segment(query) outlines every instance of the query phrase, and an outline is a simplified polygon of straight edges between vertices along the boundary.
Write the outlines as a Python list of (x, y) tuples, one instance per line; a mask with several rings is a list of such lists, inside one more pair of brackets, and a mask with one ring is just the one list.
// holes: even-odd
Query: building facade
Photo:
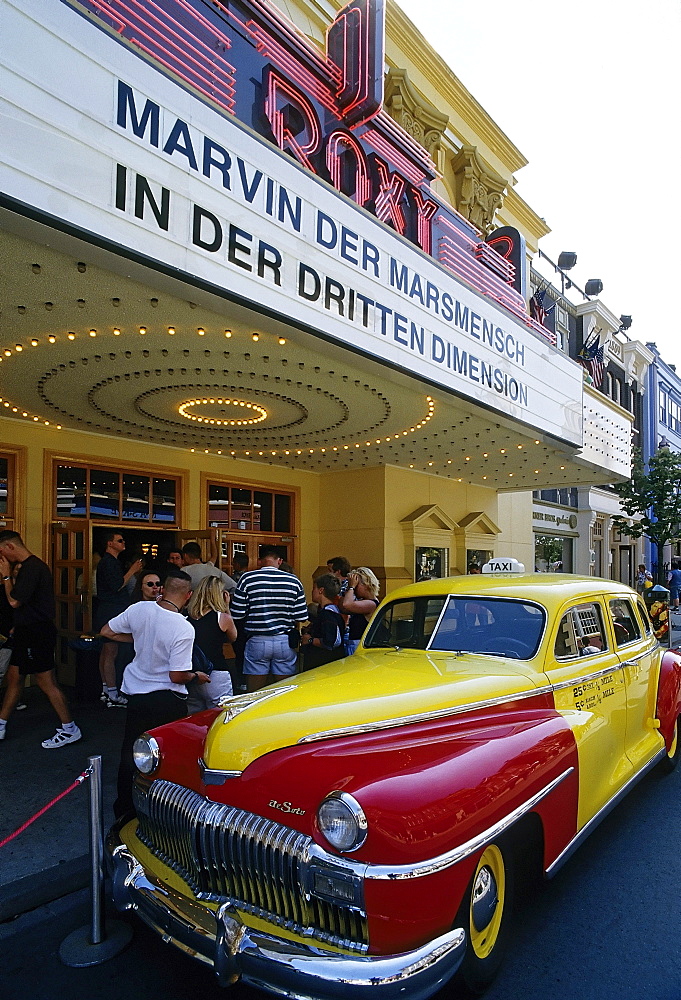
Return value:
[[(650, 342), (646, 345), (652, 354), (653, 360), (648, 369), (646, 404), (644, 410), (644, 432), (642, 446), (642, 455), (645, 463), (660, 448), (669, 447), (673, 452), (681, 453), (681, 377), (677, 372), (675, 366), (664, 361), (655, 343)], [(656, 579), (660, 555), (656, 547), (645, 538), (644, 558)], [(664, 571), (670, 568), (672, 559), (681, 559), (681, 539), (675, 539), (662, 554), (662, 560)]]
[(436, 574), (465, 572), (469, 561), (510, 553), (532, 566), (532, 490), (574, 490), (630, 473), (632, 412), (584, 384), (582, 369), (527, 312), (526, 260), (547, 227), (513, 190), (514, 174), (526, 161), (395, 5), (369, 0), (345, 8), (299, 0), (280, 9), (262, 0), (158, 0), (153, 8), (110, 0), (2, 0), (4, 107), (12, 138), (0, 151), (0, 220), (3, 274), (0, 379), (2, 515), (54, 567), (62, 659), (68, 662), (68, 637), (90, 626), (92, 558), (108, 525), (125, 530), (129, 549), (152, 553), (218, 528), (222, 562), (243, 551), (254, 566), (260, 544), (273, 542), (305, 581), (333, 555), (373, 567), (386, 591), (429, 570)]

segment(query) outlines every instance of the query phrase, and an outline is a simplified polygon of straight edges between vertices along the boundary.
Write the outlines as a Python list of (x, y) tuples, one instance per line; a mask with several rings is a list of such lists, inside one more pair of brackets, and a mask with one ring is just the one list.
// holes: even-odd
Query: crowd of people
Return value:
[[(124, 533), (114, 528), (102, 533), (100, 558), (93, 579), (93, 627), (101, 646), (98, 659), (102, 700), (106, 707), (127, 709), (119, 770), (116, 815), (122, 815), (132, 809), (133, 743), (144, 732), (191, 713), (217, 707), (233, 693), (253, 692), (276, 680), (338, 660), (354, 652), (379, 601), (379, 581), (369, 567), (352, 568), (346, 557), (335, 557), (314, 577), (309, 605), (302, 584), (275, 546), (260, 546), (257, 568), (250, 569), (245, 553), (234, 554), (230, 576), (219, 567), (216, 535), (211, 540), (211, 558), (204, 561), (199, 543), (193, 541), (146, 560), (134, 554), (127, 560)], [(56, 749), (82, 738), (55, 673), (56, 626), (53, 579), (48, 565), (30, 552), (16, 532), (0, 531), (0, 682), (5, 677), (6, 687), (0, 713), (0, 741), (6, 738), (8, 718), (20, 705), (26, 677), (30, 675), (49, 700), (60, 721), (55, 735), (41, 743), (45, 749)]]

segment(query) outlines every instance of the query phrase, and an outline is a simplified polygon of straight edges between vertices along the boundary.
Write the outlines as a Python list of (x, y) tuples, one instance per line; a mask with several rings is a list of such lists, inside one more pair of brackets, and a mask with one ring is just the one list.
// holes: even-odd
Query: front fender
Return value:
[(668, 751), (671, 747), (674, 738), (675, 724), (677, 719), (681, 713), (681, 653), (671, 648), (663, 654), (658, 684), (656, 707), (656, 716), (660, 723), (660, 731), (664, 739)]

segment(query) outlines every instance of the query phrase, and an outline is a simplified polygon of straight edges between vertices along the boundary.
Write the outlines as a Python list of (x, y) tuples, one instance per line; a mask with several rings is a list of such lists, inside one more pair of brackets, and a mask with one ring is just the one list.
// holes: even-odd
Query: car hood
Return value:
[(254, 760), (274, 750), (310, 740), (325, 738), (368, 726), (393, 726), (402, 720), (406, 723), (433, 713), (442, 714), (474, 707), (493, 698), (503, 700), (517, 694), (528, 694), (546, 683), (546, 676), (529, 662), (482, 655), (388, 649), (357, 652), (352, 656), (285, 680), (257, 692), (232, 698), (209, 731), (204, 750), (204, 761), (209, 768), (242, 771)]

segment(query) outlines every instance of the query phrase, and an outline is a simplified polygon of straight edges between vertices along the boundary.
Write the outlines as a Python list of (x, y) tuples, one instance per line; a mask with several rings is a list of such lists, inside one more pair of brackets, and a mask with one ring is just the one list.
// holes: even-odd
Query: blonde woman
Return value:
[(187, 606), (188, 620), (195, 630), (194, 642), (214, 665), (209, 684), (200, 685), (193, 682), (188, 685), (188, 709), (191, 713), (218, 706), (220, 697), (233, 694), (231, 671), (234, 667), (234, 661), (225, 659), (222, 646), (227, 642), (232, 642), (236, 637), (236, 627), (229, 611), (229, 597), (220, 578), (208, 575), (200, 581)]
[(358, 645), (371, 617), (379, 603), (379, 582), (372, 570), (367, 567), (359, 567), (350, 571), (348, 575), (348, 586), (340, 601), (339, 607), (342, 612), (349, 615), (347, 648), (349, 654), (354, 653)]

